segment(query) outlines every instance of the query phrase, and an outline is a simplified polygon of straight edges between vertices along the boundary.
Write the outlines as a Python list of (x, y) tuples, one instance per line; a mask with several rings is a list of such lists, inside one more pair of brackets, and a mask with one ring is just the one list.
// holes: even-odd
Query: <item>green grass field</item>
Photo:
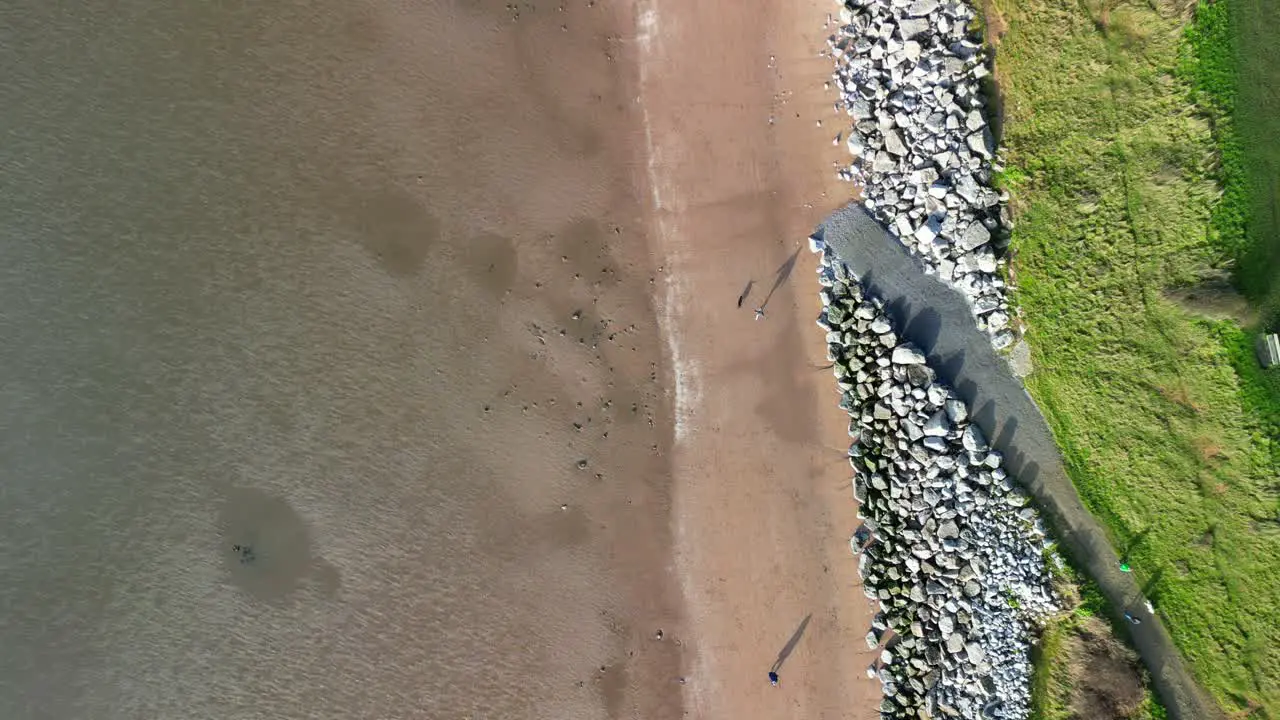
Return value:
[[(1275, 292), (1265, 271), (1234, 265), (1236, 259), (1271, 257), (1266, 232), (1250, 220), (1259, 207), (1275, 207), (1274, 198), (1259, 200), (1260, 174), (1280, 148), (1257, 149), (1262, 140), (1238, 140), (1244, 151), (1234, 201), (1229, 167), (1218, 148), (1229, 133), (1253, 123), (1259, 128), (1277, 123), (1257, 100), (1255, 120), (1233, 122), (1249, 95), (1240, 83), (1233, 108), (1205, 108), (1202, 59), (1186, 36), (1192, 9), (1173, 0), (994, 0), (1006, 32), (998, 39), (997, 72), (1004, 98), (1005, 186), (1011, 190), (1015, 212), (1013, 269), (1037, 368), (1026, 384), (1051, 424), (1083, 501), (1108, 529), (1115, 547), (1128, 559), (1199, 679), (1227, 710), (1280, 719), (1280, 437), (1280, 378), (1256, 367), (1249, 333), (1228, 321), (1202, 319), (1166, 299), (1165, 291), (1232, 268), (1251, 298), (1266, 300)], [(1254, 64), (1280, 84), (1280, 58), (1267, 57)], [(1264, 14), (1267, 0), (1238, 0)]]
[(1276, 85), (1280, 80), (1280, 54), (1276, 53), (1269, 39), (1280, 36), (1280, 5), (1263, 0), (1222, 0), (1213, 3), (1201, 2), (1186, 35), (1180, 74), (1191, 81), (1194, 101), (1210, 110), (1220, 159), (1216, 175), (1224, 193), (1211, 212), (1210, 236), (1226, 257), (1234, 258), (1236, 284), (1259, 310), (1257, 326), (1241, 334), (1228, 325), (1221, 328), (1221, 338), (1232, 353), (1233, 363), (1240, 377), (1246, 407), (1260, 419), (1270, 439), (1274, 464), (1280, 468), (1280, 371), (1264, 372), (1249, 358), (1259, 330), (1280, 331), (1280, 175), (1280, 119)]
[(1188, 33), (1189, 46), (1183, 60), (1185, 73), (1192, 81), (1198, 103), (1213, 107), (1217, 125), (1215, 135), (1223, 160), (1219, 176), (1226, 193), (1214, 211), (1213, 236), (1228, 255), (1237, 258), (1236, 273), (1240, 288), (1264, 310), (1264, 321), (1273, 325), (1280, 320), (1280, 143), (1274, 142), (1280, 127), (1280, 90), (1275, 82), (1280, 78), (1280, 55), (1273, 47), (1280, 30), (1280, 6), (1270, 0), (1225, 0), (1213, 3), (1203, 2)]

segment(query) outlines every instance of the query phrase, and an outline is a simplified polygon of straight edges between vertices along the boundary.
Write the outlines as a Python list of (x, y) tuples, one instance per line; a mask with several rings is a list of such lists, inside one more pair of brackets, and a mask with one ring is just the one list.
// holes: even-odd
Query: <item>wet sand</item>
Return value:
[[(877, 718), (879, 687), (864, 674), (875, 657), (862, 642), (872, 613), (859, 588), (848, 542), (856, 523), (847, 462), (846, 418), (838, 408), (821, 332), (812, 324), (819, 308), (813, 261), (804, 239), (828, 212), (847, 202), (849, 187), (836, 181), (830, 165), (843, 151), (831, 142), (839, 128), (822, 81), (830, 74), (830, 61), (816, 56), (824, 44), (823, 21), (833, 7), (825, 2), (680, 3), (673, 0), (640, 3), (641, 90), (647, 118), (654, 233), (667, 270), (660, 306), (673, 370), (675, 515), (678, 560), (694, 641), (685, 709), (691, 717)], [(765, 674), (781, 658), (781, 687), (770, 688)], [(752, 310), (767, 300), (764, 320), (756, 321)], [(752, 290), (739, 309), (736, 300), (750, 280)]]
[(633, 16), (612, 3), (437, 2), (410, 3), (123, 4), (68, 13), (39, 2), (5, 9), (13, 40), (0, 51), (12, 72), (0, 91), (6, 122), (0, 367), (6, 408), (0, 451), (7, 475), (1, 518), (0, 716), (8, 718), (529, 718), (680, 717), (679, 585), (670, 565), (668, 427), (641, 191), (632, 178), (639, 127), (622, 46)]
[[(0, 274), (0, 389), (8, 411), (0, 431), (0, 457), (9, 473), (1, 515), (0, 716), (16, 718), (613, 718), (873, 716), (861, 639), (868, 620), (845, 543), (853, 525), (843, 423), (822, 355), (811, 259), (803, 253), (758, 324), (733, 304), (748, 277), (759, 294), (842, 190), (830, 177), (829, 99), (818, 90), (830, 66), (816, 54), (826, 2), (779, 9), (665, 1), (303, 3), (167, 7), (137, 1), (69, 14), (33, 1), (6, 10), (14, 41), (0, 50), (13, 72), (0, 91), (7, 127)], [(782, 668), (783, 687), (770, 689), (764, 674), (807, 614), (813, 618)]]

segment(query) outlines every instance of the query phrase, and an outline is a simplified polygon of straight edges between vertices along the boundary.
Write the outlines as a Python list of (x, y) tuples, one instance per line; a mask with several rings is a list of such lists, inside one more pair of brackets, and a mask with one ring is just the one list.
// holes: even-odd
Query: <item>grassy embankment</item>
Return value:
[[(1237, 0), (1236, 16), (1214, 17), (1227, 6), (1203, 9), (1196, 32), (1186, 33), (1192, 12), (1185, 0), (994, 0), (1007, 30), (998, 41), (997, 71), (1004, 97), (1004, 138), (1009, 166), (1002, 180), (1014, 196), (1014, 270), (1037, 369), (1026, 384), (1050, 421), (1080, 495), (1131, 565), (1197, 677), (1227, 710), (1280, 719), (1280, 393), (1277, 370), (1262, 372), (1253, 357), (1251, 331), (1230, 320), (1211, 320), (1169, 299), (1169, 292), (1228, 270), (1260, 309), (1275, 299), (1274, 267), (1258, 267), (1276, 255), (1276, 178), (1280, 154), (1280, 133), (1265, 134), (1280, 121), (1265, 90), (1269, 77), (1280, 83), (1280, 59), (1267, 52), (1265, 25), (1280, 38), (1268, 0)], [(1241, 44), (1223, 50), (1221, 34), (1237, 36)], [(1051, 629), (1044, 648), (1050, 656), (1055, 638)]]

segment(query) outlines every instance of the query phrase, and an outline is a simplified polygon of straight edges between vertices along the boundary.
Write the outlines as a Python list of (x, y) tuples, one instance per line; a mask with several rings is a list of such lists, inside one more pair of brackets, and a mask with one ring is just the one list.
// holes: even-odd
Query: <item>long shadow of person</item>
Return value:
[(788, 641), (780, 651), (774, 663), (770, 669), (771, 679), (780, 670), (783, 664), (792, 652), (801, 639), (813, 615), (809, 614), (804, 618)]
[(768, 304), (772, 296), (781, 285), (788, 279), (794, 268), (800, 253), (803, 247), (796, 249), (792, 255), (776, 270), (775, 280), (770, 290), (757, 310), (763, 311)]

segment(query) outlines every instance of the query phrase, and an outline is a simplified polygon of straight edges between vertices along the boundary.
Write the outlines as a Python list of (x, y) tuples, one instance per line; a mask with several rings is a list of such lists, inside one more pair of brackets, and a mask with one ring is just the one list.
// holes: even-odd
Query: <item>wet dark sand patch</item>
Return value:
[(374, 190), (354, 190), (347, 216), (355, 223), (354, 235), (391, 276), (410, 277), (420, 272), (434, 245), (442, 239), (440, 222), (431, 211), (427, 203), (401, 188), (389, 184)]
[(509, 238), (493, 232), (485, 232), (474, 236), (463, 244), (461, 261), (468, 271), (486, 291), (495, 296), (502, 297), (512, 289), (518, 276), (518, 255), (513, 241)]
[(269, 602), (284, 602), (303, 589), (312, 589), (324, 597), (332, 597), (341, 587), (340, 571), (315, 553), (307, 522), (283, 499), (253, 488), (232, 487), (225, 492), (218, 515), (221, 536), (218, 550), (232, 583), (256, 599)]

